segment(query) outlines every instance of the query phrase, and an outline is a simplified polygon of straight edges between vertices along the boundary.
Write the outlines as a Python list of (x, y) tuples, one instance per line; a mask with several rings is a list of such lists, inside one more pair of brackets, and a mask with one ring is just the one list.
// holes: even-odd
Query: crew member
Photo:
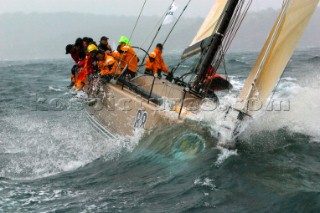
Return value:
[(162, 76), (162, 72), (168, 73), (168, 69), (163, 59), (162, 55), (163, 49), (163, 45), (160, 43), (159, 42), (154, 50), (154, 51), (156, 55), (155, 62), (156, 65), (155, 65), (157, 69), (157, 74), (160, 79)]
[(102, 36), (100, 40), (100, 42), (98, 46), (99, 49), (103, 51), (109, 51), (111, 54), (112, 50), (112, 49), (108, 42), (109, 38), (105, 36)]
[(90, 74), (94, 72), (93, 65), (94, 60), (93, 57), (90, 56), (90, 52), (95, 51), (93, 50), (98, 50), (97, 46), (93, 44), (89, 44), (87, 47), (86, 55), (85, 59), (78, 63), (78, 67), (82, 67), (78, 75), (76, 82), (76, 88), (78, 89), (82, 89), (85, 84), (85, 80), (86, 80), (88, 74)]
[(71, 69), (71, 82), (69, 86), (68, 87), (69, 89), (73, 87), (75, 85), (76, 79), (76, 72), (78, 68), (77, 63), (78, 63), (80, 58), (79, 57), (80, 50), (79, 52), (78, 50), (74, 45), (70, 44), (69, 43), (66, 47), (66, 54), (71, 54), (72, 59), (75, 61), (75, 66), (74, 64), (72, 68)]
[(101, 50), (92, 50), (90, 53), (90, 54), (92, 58), (93, 56), (98, 63), (98, 67), (100, 71), (100, 75), (104, 80), (104, 82), (109, 82), (114, 75), (118, 75), (120, 74), (120, 70), (117, 70), (118, 66), (118, 62), (115, 60), (113, 56), (112, 56), (107, 52), (105, 52)]
[(155, 61), (156, 57), (156, 53), (155, 52), (151, 52), (146, 60), (145, 66), (145, 70), (144, 74), (153, 75), (156, 77), (157, 77), (157, 69)]
[(136, 53), (130, 45), (130, 41), (126, 37), (122, 36), (119, 41), (119, 45), (117, 49), (121, 55), (120, 60), (121, 60), (120, 65), (121, 70), (125, 69), (125, 73), (123, 74), (128, 75), (132, 78), (134, 78), (136, 74), (138, 67), (139, 58), (137, 57)]

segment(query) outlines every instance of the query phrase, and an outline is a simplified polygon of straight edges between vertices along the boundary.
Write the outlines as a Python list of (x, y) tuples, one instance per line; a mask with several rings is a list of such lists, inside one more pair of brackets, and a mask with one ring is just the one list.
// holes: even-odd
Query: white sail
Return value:
[(183, 55), (185, 55), (182, 57), (185, 57), (199, 53), (201, 51), (199, 43), (210, 36), (214, 33), (214, 30), (218, 24), (220, 19), (220, 17), (224, 11), (226, 5), (228, 1), (229, 0), (216, 0), (216, 1), (208, 15), (193, 40), (189, 46), (185, 51)]
[(312, 15), (317, 7), (319, 0), (286, 0), (274, 26), (246, 82), (239, 96), (241, 104), (236, 108), (250, 115), (255, 111), (259, 110), (266, 107), (267, 101), (278, 82), (300, 39)]
[(202, 25), (197, 33), (197, 34), (190, 45), (191, 46), (203, 40), (212, 35), (214, 30), (218, 23), (221, 15), (222, 14), (227, 3), (227, 0), (217, 0)]

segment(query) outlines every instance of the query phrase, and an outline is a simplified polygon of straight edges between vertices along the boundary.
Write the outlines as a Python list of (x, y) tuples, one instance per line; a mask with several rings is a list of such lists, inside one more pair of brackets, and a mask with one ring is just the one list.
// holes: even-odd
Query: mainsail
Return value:
[(237, 109), (247, 114), (252, 115), (254, 111), (256, 111), (266, 107), (267, 101), (278, 82), (300, 39), (312, 15), (317, 7), (319, 0), (286, 0), (274, 26), (246, 82), (239, 96), (241, 102), (240, 106), (236, 106)]
[[(240, 0), (229, 0), (226, 6), (218, 24), (213, 35), (208, 38), (210, 41), (202, 50), (201, 54), (201, 58), (195, 69), (196, 76), (192, 86), (195, 91), (200, 92), (205, 91), (203, 87), (205, 86), (204, 81), (206, 81), (206, 77), (211, 71), (212, 64), (222, 46), (223, 39), (225, 38), (228, 31), (229, 26), (233, 24), (233, 18), (239, 11), (239, 5), (242, 5)], [(202, 94), (206, 95), (206, 92)], [(214, 71), (211, 72), (214, 73)]]
[(182, 58), (184, 58), (189, 57), (198, 53), (201, 51), (201, 42), (212, 35), (219, 22), (221, 14), (223, 13), (228, 0), (216, 0), (216, 2), (209, 13), (192, 42), (189, 46), (184, 52), (182, 56)]

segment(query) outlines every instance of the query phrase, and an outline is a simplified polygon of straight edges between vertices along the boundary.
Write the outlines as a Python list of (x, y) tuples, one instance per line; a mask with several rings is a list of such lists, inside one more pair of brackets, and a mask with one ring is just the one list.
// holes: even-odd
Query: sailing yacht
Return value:
[[(187, 119), (193, 119), (201, 110), (201, 105), (208, 100), (217, 103), (216, 90), (229, 89), (233, 86), (225, 78), (215, 73), (222, 63), (226, 52), (232, 41), (252, 1), (250, 1), (245, 5), (245, 0), (217, 0), (190, 45), (184, 51), (181, 57), (182, 61), (195, 55), (200, 55), (197, 63), (181, 76), (175, 76), (178, 66), (173, 69), (166, 79), (161, 79), (148, 75), (139, 75), (132, 79), (118, 78), (116, 82), (101, 85), (95, 94), (88, 93), (93, 100), (87, 106), (88, 116), (93, 125), (107, 136), (113, 138), (118, 135), (131, 136), (138, 129), (143, 129), (147, 133), (155, 129), (183, 122)], [(218, 130), (222, 143), (227, 144), (233, 144), (234, 139), (240, 132), (244, 121), (254, 118), (255, 112), (266, 107), (273, 90), (276, 86), (308, 23), (320, 0), (285, 0), (278, 17), (240, 94), (236, 105), (230, 106), (223, 116), (224, 120)]]

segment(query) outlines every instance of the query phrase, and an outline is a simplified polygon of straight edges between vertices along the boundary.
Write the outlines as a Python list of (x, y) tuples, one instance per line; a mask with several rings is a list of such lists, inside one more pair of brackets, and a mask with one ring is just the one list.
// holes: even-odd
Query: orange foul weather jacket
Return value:
[(115, 60), (113, 56), (108, 55), (108, 53), (105, 53), (105, 55), (104, 60), (98, 62), (98, 67), (100, 70), (100, 74), (101, 76), (108, 75), (120, 74), (120, 70), (117, 70), (118, 66), (118, 62)]
[(111, 53), (114, 58), (117, 62), (119, 62), (121, 58), (121, 54), (117, 51), (114, 51)]
[(121, 49), (123, 52), (120, 59), (121, 61), (120, 65), (121, 69), (123, 69), (128, 65), (127, 69), (132, 72), (136, 72), (138, 68), (138, 60), (139, 60), (137, 56), (136, 57), (136, 53), (131, 46), (123, 44), (121, 47)]
[(148, 70), (152, 71), (153, 74), (157, 74), (157, 69), (158, 71), (156, 64), (156, 62), (155, 61), (151, 62), (149, 57), (147, 57), (145, 65), (145, 69)]
[(163, 59), (162, 55), (162, 51), (160, 49), (156, 48), (154, 50), (155, 54), (156, 52), (155, 65), (157, 70), (159, 69), (166, 73), (168, 73), (168, 69)]

